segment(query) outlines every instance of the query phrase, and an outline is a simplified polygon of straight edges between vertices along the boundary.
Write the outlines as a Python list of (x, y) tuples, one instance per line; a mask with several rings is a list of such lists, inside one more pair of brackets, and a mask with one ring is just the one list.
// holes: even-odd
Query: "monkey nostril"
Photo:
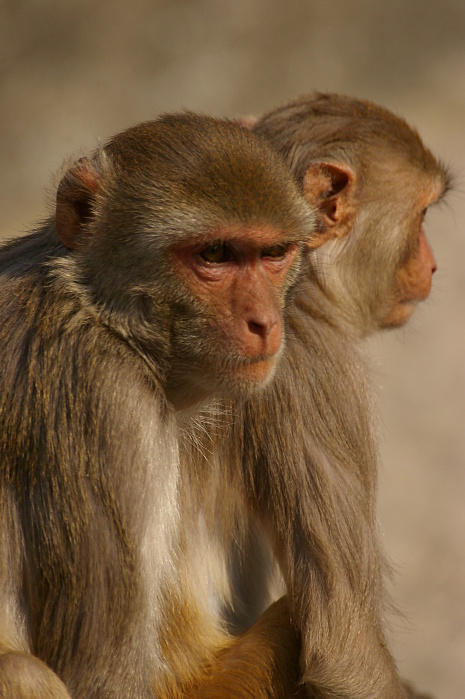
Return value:
[(281, 346), (282, 342), (282, 333), (279, 318), (271, 318), (268, 320), (249, 320), (247, 323), (247, 336), (244, 340), (249, 353), (252, 355), (267, 355), (271, 356), (276, 354)]
[(255, 320), (249, 320), (247, 323), (249, 331), (253, 334), (265, 339), (269, 336), (272, 330), (278, 322), (277, 319), (271, 318), (273, 319)]
[(269, 335), (271, 328), (271, 324), (264, 324), (253, 321), (249, 321), (248, 324), (249, 331), (253, 334), (259, 335), (261, 337), (266, 337)]

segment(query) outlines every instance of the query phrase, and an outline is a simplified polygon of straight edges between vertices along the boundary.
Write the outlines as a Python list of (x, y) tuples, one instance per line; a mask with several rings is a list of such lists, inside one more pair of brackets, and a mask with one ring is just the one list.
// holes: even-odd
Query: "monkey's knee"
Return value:
[(30, 655), (23, 653), (11, 652), (0, 656), (0, 697), (11, 699), (65, 699), (71, 699), (65, 686), (55, 673), (40, 660)]
[(417, 691), (413, 685), (409, 682), (403, 680), (402, 685), (406, 693), (408, 699), (435, 699), (431, 694), (426, 694)]

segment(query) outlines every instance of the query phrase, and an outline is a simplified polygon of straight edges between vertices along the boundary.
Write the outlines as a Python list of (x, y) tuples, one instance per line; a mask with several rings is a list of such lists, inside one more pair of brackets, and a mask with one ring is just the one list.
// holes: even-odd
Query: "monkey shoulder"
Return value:
[[(158, 569), (160, 558), (169, 561), (170, 537), (176, 528), (178, 461), (175, 420), (156, 378), (148, 365), (129, 343), (82, 305), (81, 301), (57, 283), (45, 260), (34, 254), (28, 261), (19, 261), (16, 254), (26, 248), (13, 246), (15, 255), (9, 249), (0, 272), (0, 499), (8, 496), (12, 513), (17, 506), (25, 513), (22, 522), (25, 540), (37, 542), (29, 562), (34, 578), (41, 582), (61, 576), (69, 583), (67, 588), (79, 594), (89, 585), (92, 575), (87, 552), (102, 558), (102, 576), (108, 568), (116, 600), (127, 584), (118, 570), (119, 558), (109, 555), (113, 549), (141, 568)], [(159, 543), (156, 549), (144, 543), (140, 555), (134, 542), (148, 538)], [(96, 611), (96, 623), (105, 621)], [(51, 533), (47, 523), (54, 516)]]
[[(248, 420), (256, 423), (261, 431), (267, 432), (266, 442), (279, 443), (276, 451), (293, 453), (292, 436), (294, 432), (305, 435), (305, 446), (300, 457), (311, 461), (323, 457), (333, 471), (359, 472), (365, 479), (376, 459), (376, 437), (372, 410), (368, 380), (364, 362), (357, 343), (346, 333), (325, 296), (316, 284), (308, 282), (301, 287), (287, 313), (287, 336), (286, 347), (272, 383), (248, 408), (255, 414)], [(292, 419), (293, 430), (280, 429), (278, 434), (271, 434), (272, 425), (286, 425)], [(284, 436), (287, 432), (291, 435), (286, 444)]]
[[(29, 462), (35, 462), (38, 468), (46, 470), (58, 463), (57, 472), (65, 471), (67, 464), (74, 464), (76, 472), (89, 473), (89, 469), (125, 469), (130, 464), (140, 464), (140, 468), (156, 467), (175, 447), (163, 435), (174, 433), (171, 424), (174, 420), (156, 376), (138, 352), (63, 287), (50, 272), (50, 262), (46, 263), (47, 255), (39, 253), (37, 239), (29, 239), (20, 244), (13, 244), (0, 252), (3, 262), (0, 266), (0, 421), (2, 429), (0, 444), (4, 461), (15, 463), (19, 474)], [(17, 261), (26, 250), (26, 259)]]

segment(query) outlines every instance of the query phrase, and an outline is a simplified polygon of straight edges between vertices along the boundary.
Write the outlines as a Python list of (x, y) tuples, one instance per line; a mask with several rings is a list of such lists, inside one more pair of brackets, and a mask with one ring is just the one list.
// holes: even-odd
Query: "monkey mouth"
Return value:
[(275, 360), (277, 356), (277, 353), (273, 354), (264, 354), (258, 355), (251, 357), (246, 357), (240, 360), (239, 363), (241, 365), (251, 365), (258, 364), (264, 362), (271, 362)]
[(265, 353), (259, 355), (247, 356), (241, 356), (235, 359), (230, 365), (229, 370), (233, 375), (235, 371), (240, 373), (269, 372), (274, 370), (282, 350), (278, 350), (275, 354)]
[(267, 354), (244, 358), (237, 362), (231, 369), (232, 376), (236, 375), (239, 383), (244, 384), (249, 383), (252, 390), (258, 385), (263, 385), (269, 381), (274, 374), (277, 365), (278, 353), (271, 355)]

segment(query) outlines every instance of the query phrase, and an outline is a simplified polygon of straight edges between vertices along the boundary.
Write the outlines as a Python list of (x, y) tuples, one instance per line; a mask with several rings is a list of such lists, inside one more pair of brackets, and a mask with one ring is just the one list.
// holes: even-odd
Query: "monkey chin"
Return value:
[(271, 381), (275, 373), (281, 350), (274, 355), (257, 357), (252, 359), (236, 358), (223, 363), (212, 363), (203, 368), (193, 363), (190, 370), (185, 366), (171, 375), (165, 387), (166, 396), (175, 410), (185, 412), (200, 407), (204, 408), (220, 399), (248, 398), (262, 389)]
[(221, 398), (230, 399), (246, 399), (259, 392), (269, 384), (275, 374), (281, 352), (271, 356), (263, 356), (252, 359), (251, 358), (234, 361), (228, 366), (224, 367), (217, 373), (216, 378), (218, 382), (218, 394)]
[(250, 395), (263, 388), (271, 381), (276, 371), (279, 356), (282, 352), (280, 351), (272, 356), (262, 357), (258, 359), (248, 361), (243, 363), (236, 368), (232, 375), (236, 379), (233, 383), (233, 392), (240, 395)]
[(406, 324), (409, 319), (411, 318), (417, 307), (418, 303), (414, 301), (407, 301), (396, 304), (382, 321), (380, 327), (384, 329), (393, 329), (401, 327)]

